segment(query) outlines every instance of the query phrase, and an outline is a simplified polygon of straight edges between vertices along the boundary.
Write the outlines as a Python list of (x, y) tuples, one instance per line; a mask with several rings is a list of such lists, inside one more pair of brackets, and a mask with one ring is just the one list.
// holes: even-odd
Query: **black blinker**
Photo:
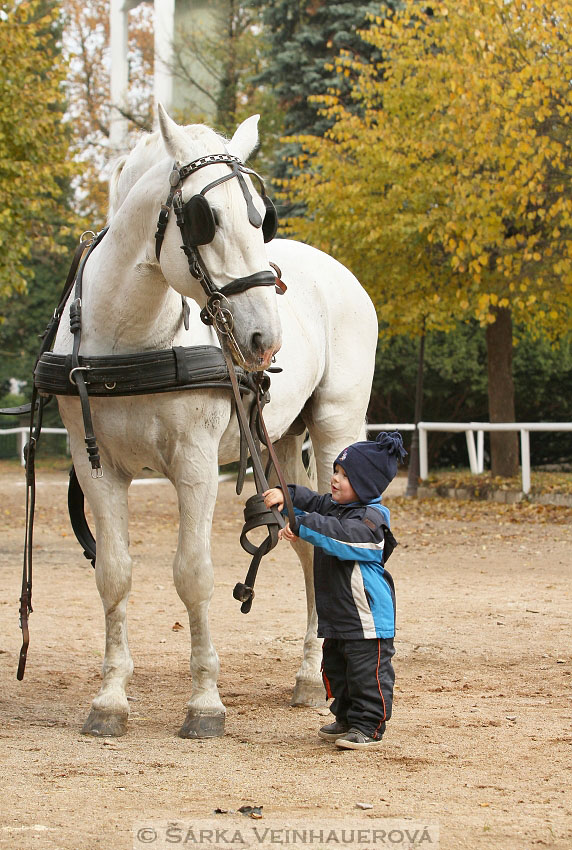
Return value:
[(216, 228), (215, 218), (213, 212), (207, 199), (202, 194), (196, 194), (189, 199), (183, 206), (184, 228), (184, 236), (189, 245), (194, 247), (202, 245), (209, 244), (214, 239)]
[(263, 238), (265, 243), (269, 242), (275, 237), (278, 226), (278, 220), (276, 208), (271, 200), (268, 196), (264, 195), (263, 198), (266, 210), (262, 226)]

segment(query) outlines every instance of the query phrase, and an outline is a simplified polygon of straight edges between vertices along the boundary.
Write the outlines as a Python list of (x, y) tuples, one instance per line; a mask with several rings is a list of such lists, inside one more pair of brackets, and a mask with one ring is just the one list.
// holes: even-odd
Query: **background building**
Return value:
[[(214, 116), (213, 86), (217, 85), (216, 79), (209, 73), (207, 57), (209, 40), (216, 36), (220, 25), (221, 0), (110, 0), (111, 100), (113, 107), (110, 132), (110, 147), (118, 151), (123, 148), (127, 137), (128, 121), (124, 114), (129, 83), (128, 52), (128, 37), (129, 11), (144, 2), (152, 2), (154, 9), (154, 103), (160, 102), (170, 111), (190, 108), (208, 119)], [(196, 44), (196, 51), (185, 50), (185, 81), (181, 79), (178, 68), (182, 51), (191, 41)], [(205, 46), (205, 55), (200, 53), (200, 45)], [(194, 84), (189, 86), (189, 74)]]

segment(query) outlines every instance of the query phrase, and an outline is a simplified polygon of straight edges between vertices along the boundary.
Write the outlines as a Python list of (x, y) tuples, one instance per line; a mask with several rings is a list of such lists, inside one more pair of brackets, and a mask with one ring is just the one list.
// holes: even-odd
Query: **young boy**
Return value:
[[(393, 580), (383, 566), (396, 544), (389, 529), (390, 521), (389, 510), (381, 504), (381, 495), (396, 474), (397, 464), (406, 455), (400, 434), (381, 432), (376, 440), (355, 443), (344, 449), (335, 460), (330, 494), (320, 495), (302, 486), (288, 485), (297, 518), (295, 527), (286, 526), (280, 536), (292, 541), (299, 537), (314, 545), (314, 581), (318, 622), (318, 636), (324, 638), (322, 671), (327, 697), (335, 697), (330, 708), (336, 719), (319, 730), (320, 737), (346, 749), (365, 749), (379, 746), (392, 710), (394, 672), (391, 660), (394, 654), (395, 600)], [(283, 509), (284, 499), (280, 488), (272, 488), (264, 494), (265, 506)]]

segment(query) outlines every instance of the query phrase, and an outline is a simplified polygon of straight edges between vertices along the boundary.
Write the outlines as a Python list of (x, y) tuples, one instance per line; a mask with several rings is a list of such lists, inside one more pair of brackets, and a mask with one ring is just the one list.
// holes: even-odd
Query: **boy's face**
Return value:
[(359, 498), (353, 488), (344, 470), (340, 464), (336, 464), (331, 479), (331, 489), (332, 499), (339, 504), (347, 504), (353, 502), (360, 502)]

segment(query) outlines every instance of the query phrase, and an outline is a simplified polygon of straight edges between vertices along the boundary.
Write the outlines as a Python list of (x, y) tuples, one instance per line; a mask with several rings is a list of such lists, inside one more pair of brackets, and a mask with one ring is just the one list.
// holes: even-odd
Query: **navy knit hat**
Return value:
[(364, 441), (355, 443), (344, 449), (338, 456), (334, 462), (334, 469), (337, 463), (343, 468), (356, 494), (361, 502), (369, 502), (379, 497), (396, 475), (398, 461), (402, 461), (407, 453), (404, 448), (401, 435), (397, 430), (391, 433), (381, 431), (377, 436), (375, 441)]

